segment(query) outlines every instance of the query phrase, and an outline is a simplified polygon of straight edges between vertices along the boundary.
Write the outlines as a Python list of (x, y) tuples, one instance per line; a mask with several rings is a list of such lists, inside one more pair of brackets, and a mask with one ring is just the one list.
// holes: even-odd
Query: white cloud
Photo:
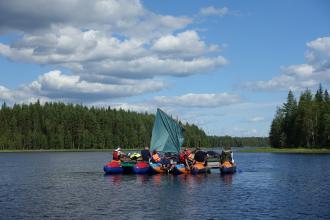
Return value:
[(246, 82), (244, 85), (245, 88), (256, 91), (264, 90), (265, 91), (286, 91), (290, 90), (295, 91), (299, 91), (316, 86), (317, 86), (319, 82), (315, 80), (311, 79), (298, 80), (297, 77), (288, 75), (281, 75), (276, 77), (275, 77), (270, 80), (266, 81), (262, 81)]
[[(149, 112), (154, 113), (156, 108), (161, 108), (166, 110), (169, 114), (180, 115), (181, 113), (177, 111), (177, 107), (186, 108), (196, 107), (199, 108), (212, 108), (230, 105), (240, 103), (241, 101), (240, 97), (235, 94), (223, 93), (207, 94), (203, 94), (190, 93), (180, 96), (157, 96), (152, 99), (143, 102), (137, 103), (125, 103), (127, 102), (116, 103), (112, 102), (110, 105), (116, 108), (121, 108), (127, 110), (132, 110), (142, 112)], [(199, 118), (204, 118), (202, 123), (206, 123), (205, 120), (208, 116), (206, 113), (202, 114), (199, 112), (190, 112), (190, 113), (186, 111), (182, 117), (183, 121), (195, 121), (190, 119), (196, 119), (197, 114)], [(95, 102), (96, 105), (103, 105), (103, 102)], [(218, 115), (217, 113), (212, 115)], [(201, 124), (201, 121), (197, 124)]]
[[(167, 37), (160, 38), (155, 42), (154, 49), (150, 50), (145, 48), (145, 43), (139, 40), (135, 39), (120, 40), (114, 37), (108, 36), (103, 32), (94, 30), (82, 31), (73, 27), (54, 27), (50, 33), (42, 33), (38, 35), (25, 35), (22, 40), (10, 45), (0, 43), (0, 54), (13, 60), (25, 61), (33, 63), (58, 65), (69, 69), (76, 74), (83, 75), (90, 75), (89, 78), (100, 78), (100, 75), (117, 77), (118, 78), (151, 78), (157, 75), (175, 75), (184, 76), (208, 71), (222, 66), (227, 64), (227, 60), (221, 56), (209, 57), (200, 55), (207, 55), (208, 52), (214, 51), (214, 46), (207, 47), (205, 43), (200, 40), (196, 32), (190, 31), (180, 33), (174, 38), (177, 43), (171, 43), (166, 46), (162, 43)], [(190, 39), (188, 42), (192, 44), (199, 45), (194, 48), (182, 43), (186, 39)], [(182, 56), (189, 56), (191, 59), (183, 59)]]
[(322, 52), (325, 53), (330, 56), (330, 37), (322, 37), (324, 38), (319, 38), (313, 41), (307, 43), (307, 46), (312, 49), (316, 51)]
[[(108, 97), (122, 97), (135, 95), (158, 90), (165, 87), (163, 83), (153, 80), (159, 76), (177, 76), (182, 77), (207, 72), (226, 65), (228, 62), (223, 56), (219, 55), (219, 45), (209, 45), (203, 41), (197, 32), (192, 30), (182, 30), (193, 20), (183, 16), (160, 15), (145, 9), (139, 0), (98, 0), (94, 1), (84, 0), (63, 0), (48, 2), (40, 0), (23, 1), (13, 0), (6, 3), (0, 1), (0, 32), (5, 34), (13, 31), (18, 35), (9, 43), (0, 42), (0, 55), (14, 61), (26, 62), (43, 65), (50, 65), (55, 68), (66, 69), (68, 74), (59, 73), (53, 81), (62, 80), (60, 84), (50, 86), (50, 80), (42, 81), (50, 75), (48, 74), (41, 76), (30, 84), (39, 85), (43, 89), (34, 95), (42, 95), (49, 98), (60, 97), (71, 99), (83, 94), (87, 97), (93, 97), (101, 93)], [(19, 88), (14, 91), (19, 92), (23, 88)]]
[[(152, 104), (148, 103), (111, 103), (110, 106), (113, 108), (127, 110), (139, 112), (145, 113), (143, 112), (154, 113), (155, 113), (156, 109)], [(108, 106), (109, 104), (110, 103), (106, 103), (106, 106)]]
[(6, 101), (13, 102), (29, 102), (31, 98), (38, 99), (69, 101), (78, 101), (93, 102), (104, 99), (111, 99), (121, 97), (126, 97), (141, 94), (147, 92), (158, 91), (168, 86), (164, 82), (152, 80), (145, 80), (129, 81), (129, 83), (123, 84), (109, 84), (94, 82), (90, 82), (80, 79), (80, 76), (74, 75), (65, 75), (57, 70), (55, 71), (51, 71), (42, 75), (36, 80), (29, 84), (23, 86), (16, 90), (10, 90), (0, 85), (0, 98)]
[(178, 17), (167, 15), (159, 15), (145, 9), (139, 0), (96, 0), (92, 1), (86, 0), (60, 0), (54, 1), (32, 0), (28, 1), (13, 0), (6, 2), (0, 1), (0, 31), (16, 30), (26, 32), (34, 32), (47, 29), (52, 25), (59, 25), (66, 24), (72, 26), (77, 26), (86, 29), (102, 29), (111, 32), (119, 32), (131, 37), (149, 38), (151, 36), (160, 36), (178, 29), (184, 28), (187, 24), (191, 23), (191, 19), (182, 16)]
[(176, 36), (170, 35), (164, 36), (156, 40), (156, 41), (152, 47), (153, 50), (160, 53), (163, 53), (168, 56), (173, 56), (177, 57), (179, 56), (188, 57), (197, 56), (208, 52), (217, 51), (219, 46), (215, 45), (207, 46), (205, 42), (201, 41), (196, 31), (186, 31), (177, 34)]
[(312, 65), (306, 64), (302, 64), (300, 65), (292, 65), (288, 67), (284, 68), (283, 67), (283, 72), (284, 72), (288, 75), (292, 75), (292, 76), (304, 79), (304, 78), (312, 76), (315, 70), (315, 69)]
[(307, 62), (306, 64), (293, 65), (283, 68), (282, 69), (282, 74), (271, 79), (266, 81), (246, 82), (243, 87), (253, 90), (283, 91), (291, 90), (296, 91), (300, 91), (309, 88), (317, 87), (319, 83), (328, 84), (330, 83), (330, 37), (323, 37), (307, 43), (308, 49), (305, 54), (305, 58)]
[(211, 58), (207, 58), (201, 57), (190, 60), (176, 59), (161, 59), (156, 56), (147, 56), (139, 58), (130, 60), (114, 60), (108, 59), (98, 62), (91, 62), (84, 64), (84, 68), (94, 73), (102, 75), (110, 75), (118, 77), (127, 78), (151, 78), (158, 75), (185, 76), (208, 71), (227, 64), (227, 60), (221, 56)]
[(207, 7), (201, 8), (199, 13), (204, 16), (221, 16), (221, 17), (226, 15), (227, 13), (228, 15), (229, 9), (227, 7), (219, 8), (217, 8), (213, 6), (209, 6)]
[(265, 118), (263, 117), (254, 117), (250, 119), (249, 118), (249, 122), (261, 122), (265, 121)]
[(146, 52), (141, 41), (135, 39), (125, 40), (120, 40), (117, 38), (111, 36), (107, 36), (104, 32), (95, 30), (82, 31), (77, 28), (66, 26), (62, 27), (54, 26), (48, 33), (32, 34), (34, 35), (28, 34), (23, 36), (22, 40), (14, 42), (11, 46), (0, 43), (0, 54), (14, 60), (19, 60), (41, 64), (56, 64), (63, 65), (69, 63), (76, 63), (80, 64), (84, 62), (99, 60), (106, 58), (111, 59), (129, 59), (141, 56)]
[(209, 108), (222, 106), (226, 105), (235, 104), (240, 102), (240, 98), (237, 94), (221, 93), (199, 94), (191, 93), (189, 93), (184, 95), (171, 97), (161, 96), (155, 97), (155, 101), (160, 104), (163, 105), (177, 106), (184, 107), (204, 107)]

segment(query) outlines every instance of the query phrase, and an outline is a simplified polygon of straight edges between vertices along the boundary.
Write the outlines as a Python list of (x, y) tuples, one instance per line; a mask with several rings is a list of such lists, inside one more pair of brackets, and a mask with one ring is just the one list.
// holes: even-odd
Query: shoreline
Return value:
[[(10, 149), (12, 150), (0, 150), (0, 153), (21, 153), (38, 152), (111, 152), (115, 149), (34, 149), (24, 150), (20, 149), (14, 150)], [(143, 149), (122, 149), (122, 151), (140, 151)]]
[(262, 147), (258, 147), (260, 148), (242, 149), (237, 152), (244, 153), (283, 153), (302, 154), (330, 154), (330, 148), (278, 148)]
[[(305, 154), (330, 154), (330, 148), (281, 148), (259, 147), (252, 147), (254, 148), (246, 149), (237, 149), (237, 152), (242, 153), (289, 153), (296, 154), (294, 153)], [(8, 149), (4, 150), (0, 150), (0, 153), (29, 153), (38, 152), (42, 153), (43, 152), (111, 152), (115, 149), (33, 149), (25, 150), (19, 149), (15, 150), (11, 149)], [(123, 149), (121, 150), (126, 152), (129, 151), (140, 151), (143, 149), (137, 148), (133, 148), (131, 149)]]

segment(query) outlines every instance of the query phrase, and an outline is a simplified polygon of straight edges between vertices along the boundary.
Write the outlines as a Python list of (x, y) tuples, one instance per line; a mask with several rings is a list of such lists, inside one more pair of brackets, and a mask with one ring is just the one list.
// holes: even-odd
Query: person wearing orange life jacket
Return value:
[(151, 161), (155, 163), (160, 163), (161, 162), (161, 158), (157, 151), (155, 150), (153, 150), (152, 154)]

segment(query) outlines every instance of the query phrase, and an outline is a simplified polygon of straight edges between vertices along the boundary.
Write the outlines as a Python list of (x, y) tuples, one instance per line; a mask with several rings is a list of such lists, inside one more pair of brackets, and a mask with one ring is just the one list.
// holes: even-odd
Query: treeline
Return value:
[[(114, 148), (119, 146), (123, 148), (142, 148), (150, 144), (151, 134), (155, 116), (151, 114), (112, 109), (110, 107), (106, 108), (89, 108), (85, 106), (79, 105), (59, 103), (46, 103), (42, 105), (38, 102), (31, 104), (16, 104), (10, 107), (4, 103), (0, 110), (0, 150), (61, 149), (107, 149)], [(187, 123), (183, 125), (185, 132), (184, 147), (206, 147), (225, 146), (228, 142), (232, 146), (258, 145), (265, 140), (260, 141), (258, 138), (236, 138), (207, 136), (203, 130), (194, 125)]]
[(275, 117), (272, 122), (269, 137), (271, 146), (279, 148), (284, 147), (330, 147), (330, 98), (327, 90), (323, 91), (322, 85), (320, 85), (315, 95), (308, 89), (301, 94), (297, 103), (292, 91), (289, 91), (286, 103), (284, 103), (282, 107), (277, 110)]
[(266, 137), (241, 137), (221, 136), (209, 136), (209, 141), (211, 146), (218, 146), (223, 147), (227, 146), (240, 147), (246, 146), (261, 147), (269, 147), (269, 139)]
[(203, 130), (199, 128), (195, 125), (190, 125), (186, 124), (185, 129), (185, 141), (184, 146), (199, 147), (211, 147), (215, 148), (228, 146), (233, 147), (253, 146), (256, 147), (268, 147), (269, 145), (269, 141), (268, 137), (242, 137), (220, 136), (207, 136)]

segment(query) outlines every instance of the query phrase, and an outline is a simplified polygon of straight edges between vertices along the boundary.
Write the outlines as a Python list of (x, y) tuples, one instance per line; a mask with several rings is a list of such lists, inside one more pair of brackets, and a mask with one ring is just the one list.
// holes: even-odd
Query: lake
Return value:
[(302, 154), (242, 153), (235, 153), (235, 160), (238, 165), (238, 173), (233, 175), (221, 176), (218, 170), (212, 170), (212, 174), (191, 176), (155, 175), (151, 176), (135, 175), (119, 175), (111, 176), (103, 174), (103, 165), (112, 158), (110, 153), (104, 152), (35, 152), (31, 153), (0, 153), (0, 219), (115, 219), (288, 219), (330, 219), (330, 155)]

